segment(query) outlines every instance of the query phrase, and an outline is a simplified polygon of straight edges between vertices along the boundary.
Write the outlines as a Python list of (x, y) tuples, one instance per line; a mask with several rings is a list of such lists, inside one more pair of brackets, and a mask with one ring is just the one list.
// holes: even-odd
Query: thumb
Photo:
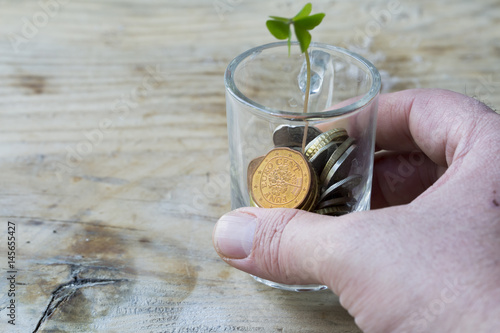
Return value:
[(337, 276), (344, 268), (343, 262), (348, 261), (348, 255), (353, 247), (345, 231), (350, 225), (348, 215), (341, 217), (332, 217), (309, 213), (301, 210), (285, 209), (242, 208), (231, 212), (221, 217), (214, 228), (213, 239), (215, 248), (221, 258), (231, 265), (241, 270), (256, 276), (279, 283), (292, 284), (324, 284), (335, 291), (341, 281)]
[[(337, 217), (319, 215), (300, 210), (286, 209), (240, 208), (221, 217), (214, 228), (213, 239), (215, 248), (221, 258), (234, 267), (251, 274), (271, 281), (293, 285), (319, 284), (328, 286), (340, 298), (340, 302), (355, 319), (360, 328), (368, 332), (390, 332), (410, 314), (418, 299), (408, 297), (408, 290), (425, 290), (426, 286), (418, 279), (408, 274), (412, 267), (427, 267), (429, 260), (423, 247), (430, 235), (417, 232), (409, 221), (416, 218), (407, 206), (395, 206), (377, 210), (356, 212)], [(384, 321), (380, 321), (381, 316), (385, 316)], [(429, 282), (433, 279), (429, 274)]]

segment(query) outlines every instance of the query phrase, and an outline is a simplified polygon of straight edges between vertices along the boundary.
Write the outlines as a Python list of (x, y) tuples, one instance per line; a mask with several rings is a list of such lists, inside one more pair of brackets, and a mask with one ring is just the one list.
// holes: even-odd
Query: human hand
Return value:
[(500, 116), (475, 99), (446, 90), (409, 90), (380, 96), (376, 143), (378, 148), (386, 150), (375, 158), (371, 211), (357, 212), (339, 217), (329, 217), (292, 209), (240, 208), (221, 217), (214, 230), (214, 245), (220, 256), (232, 266), (265, 279), (288, 284), (325, 284), (339, 296), (341, 304), (350, 312), (359, 327), (366, 332), (500, 332), (500, 302)]

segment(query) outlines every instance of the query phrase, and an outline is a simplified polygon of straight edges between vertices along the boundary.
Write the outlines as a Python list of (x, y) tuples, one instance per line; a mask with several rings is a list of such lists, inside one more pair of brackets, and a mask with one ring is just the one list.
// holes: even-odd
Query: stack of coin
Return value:
[(338, 128), (323, 132), (312, 126), (308, 127), (305, 150), (301, 149), (305, 126), (297, 126), (281, 125), (274, 132), (273, 139), (275, 146), (266, 156), (256, 158), (248, 166), (248, 186), (252, 206), (268, 208), (280, 207), (301, 209), (327, 215), (342, 215), (351, 211), (355, 201), (351, 190), (360, 184), (362, 175), (351, 174), (351, 165), (355, 158), (357, 147), (354, 139), (349, 137), (345, 129)]
[(319, 196), (317, 175), (311, 165), (305, 158), (303, 154), (295, 150), (285, 147), (272, 149), (266, 156), (260, 157), (254, 160), (249, 164), (248, 173), (248, 181), (252, 205), (265, 208), (296, 208), (310, 211), (315, 207)]

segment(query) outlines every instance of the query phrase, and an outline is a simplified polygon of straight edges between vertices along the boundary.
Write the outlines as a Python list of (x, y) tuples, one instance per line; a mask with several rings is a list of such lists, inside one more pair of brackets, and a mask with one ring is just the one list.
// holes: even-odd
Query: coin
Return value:
[(305, 202), (310, 194), (312, 178), (311, 169), (307, 161), (301, 153), (289, 148), (274, 148), (264, 157), (253, 173), (250, 190), (254, 201), (257, 206), (265, 208), (296, 208), (302, 206)]
[(317, 153), (317, 151), (332, 141), (335, 141), (344, 139), (348, 136), (346, 130), (341, 128), (337, 128), (320, 134), (305, 147), (305, 151), (304, 155), (305, 155), (307, 159), (310, 159), (313, 155)]
[(252, 160), (249, 164), (247, 170), (247, 184), (249, 190), (251, 187), (252, 177), (259, 164), (261, 163), (265, 156), (261, 156)]
[(320, 148), (309, 160), (309, 161), (313, 166), (315, 170), (320, 175), (328, 159), (342, 143), (344, 141), (333, 141)]
[(250, 205), (250, 207), (258, 207), (258, 206), (253, 199), (251, 192), (249, 195)]
[(250, 195), (250, 206), (269, 208), (295, 208), (327, 215), (342, 215), (350, 212), (353, 206), (353, 196), (352, 189), (360, 184), (362, 175), (349, 175), (357, 146), (354, 139), (349, 137), (346, 130), (342, 128), (338, 128), (322, 133), (316, 127), (310, 126), (307, 135), (307, 145), (302, 153), (301, 149), (305, 126), (279, 125), (273, 133), (273, 141), (276, 147), (265, 156), (257, 157), (249, 163), (247, 171), (247, 179)]
[[(305, 126), (301, 126), (279, 125), (275, 130), (273, 134), (273, 140), (275, 147), (302, 147), (302, 143), (303, 139)], [(319, 129), (313, 126), (308, 126), (306, 141), (306, 145), (310, 142), (315, 138), (322, 133)]]
[[(330, 157), (325, 165), (323, 170), (320, 176), (320, 181), (324, 189), (329, 185), (344, 178), (348, 175), (354, 155), (353, 151), (354, 151), (356, 147), (353, 143), (355, 141), (351, 138), (349, 138), (345, 141), (344, 141)], [(340, 168), (342, 172), (338, 172)]]
[(319, 202), (333, 198), (335, 193), (339, 196), (344, 196), (349, 195), (349, 191), (356, 187), (360, 183), (362, 178), (361, 175), (352, 175), (339, 181), (332, 185), (322, 192)]
[(314, 212), (318, 214), (326, 215), (339, 216), (344, 215), (350, 212), (350, 207), (346, 206), (333, 206), (329, 207), (315, 210)]
[(329, 200), (323, 201), (318, 204), (316, 208), (319, 209), (326, 208), (332, 206), (338, 206), (347, 204), (347, 203), (349, 199), (347, 196), (342, 196), (344, 197), (334, 198)]
[(311, 188), (309, 192), (308, 196), (306, 200), (302, 206), (297, 208), (307, 211), (311, 211), (316, 207), (317, 201), (319, 198), (319, 184), (318, 179), (313, 169), (311, 169), (312, 171), (312, 179)]
[(350, 174), (351, 168), (353, 162), (355, 158), (355, 154), (357, 146), (353, 145), (348, 148), (331, 169), (324, 181), (323, 185), (325, 188), (332, 184), (345, 178)]

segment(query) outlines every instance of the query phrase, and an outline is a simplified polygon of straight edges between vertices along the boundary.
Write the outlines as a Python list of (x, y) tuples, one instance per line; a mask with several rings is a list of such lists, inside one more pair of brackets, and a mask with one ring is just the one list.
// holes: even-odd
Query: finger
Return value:
[(447, 169), (437, 165), (421, 152), (402, 153), (385, 151), (375, 154), (371, 202), (371, 208), (376, 209), (396, 205), (406, 204), (411, 202), (431, 186)]
[(359, 261), (359, 238), (361, 233), (370, 234), (375, 225), (366, 222), (381, 214), (386, 214), (381, 211), (375, 211), (360, 223), (360, 219), (355, 212), (338, 218), (309, 213), (301, 210), (283, 209), (241, 208), (223, 216), (216, 224), (213, 236), (214, 246), (221, 258), (234, 267), (265, 279), (286, 284), (325, 284), (334, 290), (340, 290), (345, 275), (351, 277), (362, 272), (351, 273), (352, 263)]
[[(340, 297), (341, 302), (357, 320), (359, 325), (368, 320), (359, 315), (377, 316), (377, 311), (382, 311), (387, 317), (398, 316), (394, 308), (404, 312), (412, 305), (398, 295), (403, 291), (396, 288), (408, 288), (401, 280), (401, 268), (408, 264), (408, 256), (402, 258), (401, 253), (421, 253), (421, 249), (413, 249), (412, 246), (421, 244), (418, 232), (408, 231), (412, 224), (402, 220), (411, 219), (411, 213), (406, 212), (404, 207), (393, 207), (380, 210), (353, 213), (338, 217), (330, 217), (297, 210), (285, 209), (242, 208), (224, 215), (217, 223), (214, 229), (213, 239), (215, 248), (221, 258), (234, 267), (256, 276), (279, 283), (292, 284), (319, 284), (326, 285)], [(412, 264), (420, 265), (419, 258), (412, 258)], [(378, 293), (386, 297), (372, 297)]]
[[(316, 243), (310, 241), (318, 237), (318, 233), (328, 232), (331, 227), (327, 223), (327, 217), (309, 214), (303, 211), (287, 209), (271, 209), (243, 208), (226, 214), (218, 221), (214, 230), (214, 246), (219, 255), (232, 266), (256, 276), (281, 283), (292, 284), (325, 284), (325, 279), (321, 272), (306, 268), (307, 262), (314, 257)], [(322, 230), (320, 226), (328, 228)], [(306, 230), (302, 228), (307, 224)]]
[(418, 90), (410, 90), (380, 95), (378, 116), (377, 120), (376, 145), (380, 149), (410, 152), (417, 150), (424, 152), (435, 163), (444, 166), (450, 166), (455, 156), (462, 156), (469, 147), (467, 143), (477, 130), (477, 125), (486, 123), (488, 118), (496, 114), (490, 109), (475, 99), (451, 91), (434, 89), (422, 89)]

